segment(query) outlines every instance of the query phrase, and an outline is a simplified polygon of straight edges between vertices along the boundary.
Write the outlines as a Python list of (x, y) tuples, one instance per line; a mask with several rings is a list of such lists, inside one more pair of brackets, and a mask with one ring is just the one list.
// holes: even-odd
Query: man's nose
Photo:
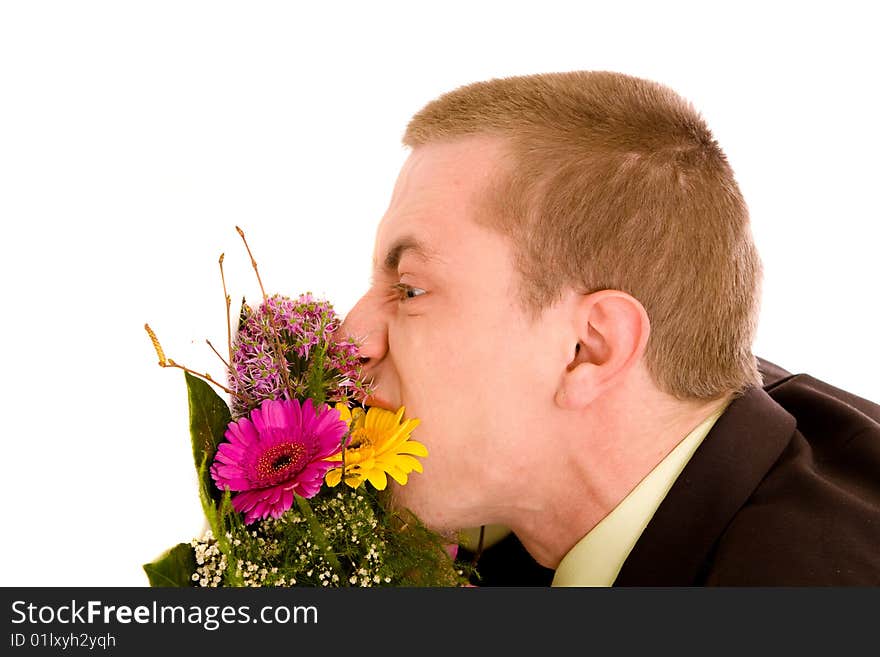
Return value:
[(365, 371), (367, 371), (381, 361), (387, 351), (387, 331), (384, 319), (368, 295), (363, 295), (345, 317), (341, 325), (340, 330), (343, 336), (356, 342), (359, 346), (359, 351)]

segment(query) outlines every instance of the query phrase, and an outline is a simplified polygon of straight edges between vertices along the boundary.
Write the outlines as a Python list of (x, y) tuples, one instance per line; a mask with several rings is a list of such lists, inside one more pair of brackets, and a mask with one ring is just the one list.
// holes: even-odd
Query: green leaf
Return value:
[(147, 576), (151, 587), (188, 587), (194, 585), (191, 577), (197, 568), (193, 548), (187, 543), (181, 543), (168, 550), (155, 561), (142, 565)]
[[(210, 491), (210, 497), (216, 502), (222, 494), (211, 479), (209, 470), (219, 443), (224, 440), (224, 435), (231, 418), (231, 413), (227, 404), (214, 390), (209, 384), (185, 371), (189, 405), (190, 430), (195, 467), (199, 476), (200, 491)], [(206, 507), (205, 511), (209, 516), (212, 510)], [(206, 503), (204, 494), (202, 495), (203, 507)]]
[[(216, 496), (221, 495), (215, 485), (210, 475), (210, 463), (206, 458), (198, 469), (199, 495), (203, 510), (210, 527), (215, 536), (224, 536), (224, 529), (222, 525), (222, 517), (218, 510), (218, 500)], [(226, 495), (229, 495), (229, 491), (226, 491)]]
[(239, 570), (239, 557), (229, 536), (239, 536), (246, 532), (241, 515), (233, 509), (231, 502), (231, 493), (227, 489), (221, 499), (215, 517), (217, 525), (214, 535), (221, 550), (227, 557), (227, 570), (224, 577), (227, 586), (236, 587), (244, 586), (243, 576)]

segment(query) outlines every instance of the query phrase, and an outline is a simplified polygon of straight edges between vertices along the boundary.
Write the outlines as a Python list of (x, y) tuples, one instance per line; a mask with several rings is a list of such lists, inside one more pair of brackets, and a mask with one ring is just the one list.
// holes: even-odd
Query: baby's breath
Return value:
[[(312, 527), (295, 507), (278, 518), (268, 518), (246, 526), (232, 521), (224, 543), (229, 553), (224, 553), (210, 531), (200, 538), (192, 541), (197, 567), (192, 579), (197, 586), (227, 586), (232, 581), (246, 587), (288, 586), (311, 586), (331, 588), (343, 586), (373, 587), (378, 586), (464, 584), (464, 572), (447, 557), (440, 541), (411, 518), (407, 522), (388, 512), (375, 494), (366, 493), (361, 489), (325, 489), (309, 501), (312, 512), (320, 524), (323, 537), (318, 541)], [(336, 559), (328, 558), (327, 548)]]

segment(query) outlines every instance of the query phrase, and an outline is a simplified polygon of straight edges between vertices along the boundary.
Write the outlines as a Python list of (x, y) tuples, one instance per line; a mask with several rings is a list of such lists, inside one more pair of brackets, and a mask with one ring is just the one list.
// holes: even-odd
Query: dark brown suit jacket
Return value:
[[(614, 586), (880, 586), (880, 406), (805, 374), (793, 374), (759, 357), (764, 388), (752, 387), (732, 402), (708, 434), (666, 496), (626, 560)], [(553, 572), (536, 564), (513, 536), (484, 552), (478, 567), (480, 585), (549, 585)]]

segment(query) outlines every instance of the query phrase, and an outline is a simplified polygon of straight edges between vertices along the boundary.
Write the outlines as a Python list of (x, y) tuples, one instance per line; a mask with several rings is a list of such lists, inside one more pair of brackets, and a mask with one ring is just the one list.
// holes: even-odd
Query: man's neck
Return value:
[(530, 501), (527, 509), (522, 509), (508, 523), (530, 554), (543, 566), (555, 569), (566, 553), (620, 503), (685, 437), (706, 419), (728, 403), (730, 395), (720, 399), (698, 404), (657, 398), (653, 405), (643, 404), (640, 409), (606, 407), (595, 421), (588, 419), (581, 426), (595, 428), (582, 440), (567, 440), (573, 449), (561, 460), (560, 471), (544, 486), (530, 488), (547, 494)]

